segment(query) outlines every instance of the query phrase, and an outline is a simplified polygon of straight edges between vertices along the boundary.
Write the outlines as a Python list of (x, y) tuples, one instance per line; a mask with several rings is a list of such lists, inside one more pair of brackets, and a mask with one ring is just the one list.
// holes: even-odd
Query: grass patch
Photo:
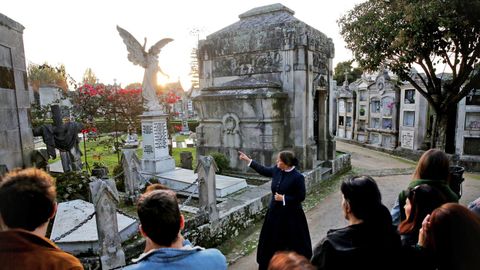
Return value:
[[(113, 147), (114, 141), (114, 137), (110, 136), (101, 136), (95, 140), (91, 139), (86, 141), (86, 158), (91, 170), (94, 162), (102, 163), (108, 167), (109, 173), (111, 175), (113, 175), (113, 169), (118, 163), (119, 158), (121, 158), (121, 153), (117, 157), (117, 153), (115, 153)], [(195, 169), (196, 165), (196, 148), (173, 148), (172, 153), (172, 157), (174, 158), (176, 166), (179, 167), (180, 165), (180, 152), (187, 151), (192, 153), (193, 159), (192, 164)], [(139, 159), (143, 158), (143, 151), (141, 147), (141, 136), (139, 136), (140, 145), (136, 152)], [(82, 162), (85, 163), (84, 143), (81, 141), (79, 146), (83, 154), (82, 158)], [(50, 160), (49, 163), (52, 163), (60, 159), (58, 156), (56, 160)], [(188, 136), (177, 135), (177, 137), (185, 137), (182, 139), (188, 138)]]
[[(86, 158), (90, 169), (93, 169), (93, 162), (102, 163), (108, 168), (110, 174), (112, 174), (114, 167), (119, 163), (120, 153), (117, 158), (117, 154), (113, 148), (114, 138), (111, 136), (105, 136), (97, 138), (96, 140), (90, 139), (86, 141)], [(82, 159), (83, 164), (85, 159), (84, 143), (85, 142), (81, 141), (80, 148), (83, 154)]]
[(190, 137), (186, 135), (174, 135), (175, 141), (178, 142), (183, 142)]

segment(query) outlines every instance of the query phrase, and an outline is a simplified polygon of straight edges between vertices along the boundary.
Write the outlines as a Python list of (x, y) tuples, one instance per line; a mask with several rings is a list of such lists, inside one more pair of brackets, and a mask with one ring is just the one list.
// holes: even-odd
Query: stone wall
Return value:
[(332, 163), (332, 172), (331, 172), (333, 175), (338, 174), (340, 174), (350, 170), (351, 168), (351, 154), (343, 153), (340, 155), (335, 159), (331, 161)]
[(0, 164), (5, 164), (10, 171), (16, 167), (23, 167), (31, 165), (30, 155), (34, 148), (33, 137), (29, 115), (30, 104), (23, 42), (23, 31), (24, 27), (20, 24), (0, 13), (0, 116)]

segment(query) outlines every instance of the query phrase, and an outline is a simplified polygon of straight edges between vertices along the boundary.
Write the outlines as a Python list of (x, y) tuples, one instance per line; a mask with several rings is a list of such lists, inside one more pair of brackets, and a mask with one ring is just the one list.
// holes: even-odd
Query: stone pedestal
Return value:
[(148, 111), (141, 115), (142, 131), (143, 140), (142, 144), (143, 148), (142, 168), (146, 173), (157, 174), (174, 170), (175, 168), (175, 160), (169, 155), (168, 148), (168, 135), (166, 119), (167, 115), (160, 111)]

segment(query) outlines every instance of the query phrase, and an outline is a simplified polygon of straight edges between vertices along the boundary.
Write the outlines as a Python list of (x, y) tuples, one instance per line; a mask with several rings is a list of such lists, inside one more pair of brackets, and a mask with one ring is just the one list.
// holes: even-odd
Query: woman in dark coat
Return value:
[(261, 232), (257, 252), (257, 261), (259, 265), (259, 269), (267, 269), (270, 260), (276, 251), (294, 251), (308, 258), (312, 255), (311, 241), (307, 221), (301, 204), (305, 197), (306, 193), (304, 176), (294, 167), (299, 164), (292, 151), (283, 151), (278, 154), (276, 166), (269, 167), (265, 167), (254, 161), (242, 152), (239, 152), (239, 158), (248, 162), (249, 166), (261, 175), (272, 178), (271, 186), (272, 196)]
[(373, 270), (394, 269), (399, 269), (398, 264), (401, 244), (400, 239), (392, 222), (388, 209), (381, 202), (381, 197), (380, 192), (374, 180), (368, 176), (360, 176), (358, 177), (353, 177), (344, 181), (341, 186), (341, 191), (343, 196), (342, 205), (343, 213), (349, 224), (349, 226), (342, 228), (328, 231), (327, 235), (318, 245), (315, 249), (312, 264), (320, 270), (375, 269)]

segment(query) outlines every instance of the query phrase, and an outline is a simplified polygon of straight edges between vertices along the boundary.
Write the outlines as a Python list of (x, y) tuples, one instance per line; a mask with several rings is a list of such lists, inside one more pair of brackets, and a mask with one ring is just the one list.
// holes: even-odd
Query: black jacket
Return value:
[(396, 232), (394, 228), (379, 228), (363, 223), (352, 225), (340, 229), (330, 230), (327, 235), (318, 245), (314, 251), (312, 262), (319, 270), (328, 269), (342, 270), (343, 269), (398, 269), (398, 263), (401, 245), (399, 236)]

